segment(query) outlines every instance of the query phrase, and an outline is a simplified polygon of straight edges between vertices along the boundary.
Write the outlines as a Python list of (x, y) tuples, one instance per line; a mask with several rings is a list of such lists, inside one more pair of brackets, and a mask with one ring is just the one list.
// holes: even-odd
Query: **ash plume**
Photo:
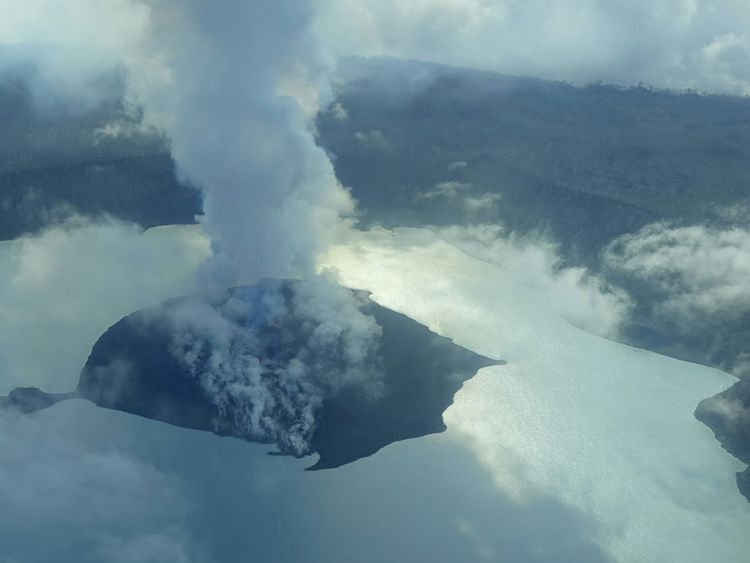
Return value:
[(212, 240), (214, 255), (203, 272), (207, 283), (223, 287), (268, 276), (306, 275), (312, 272), (311, 257), (331, 238), (354, 207), (347, 191), (336, 180), (332, 165), (310, 132), (304, 104), (326, 94), (327, 62), (312, 30), (312, 3), (304, 1), (274, 3), (229, 1), (218, 5), (194, 0), (176, 3), (156, 3), (152, 10), (147, 37), (129, 63), (129, 92), (132, 102), (143, 109), (146, 120), (166, 133), (171, 142), (172, 154), (180, 173), (203, 191), (205, 215), (200, 220)]
[[(349, 292), (314, 275), (313, 257), (344, 227), (354, 207), (347, 191), (337, 182), (330, 160), (315, 142), (306, 113), (325, 92), (328, 67), (311, 25), (313, 20), (312, 4), (305, 1), (274, 3), (223, 2), (220, 6), (196, 0), (154, 4), (147, 37), (137, 55), (129, 61), (129, 94), (150, 124), (166, 132), (179, 173), (203, 191), (205, 215), (199, 219), (211, 238), (212, 256), (200, 271), (205, 290), (204, 299), (171, 312), (172, 352), (184, 365), (212, 403), (251, 438), (276, 444), (281, 451), (301, 455), (309, 453), (309, 444), (324, 400), (349, 385), (360, 385), (376, 397), (379, 380), (377, 353), (380, 330), (374, 319), (363, 314)], [(303, 279), (288, 296), (278, 283), (261, 283), (260, 293), (224, 302), (216, 297), (226, 287), (270, 277), (295, 276)]]

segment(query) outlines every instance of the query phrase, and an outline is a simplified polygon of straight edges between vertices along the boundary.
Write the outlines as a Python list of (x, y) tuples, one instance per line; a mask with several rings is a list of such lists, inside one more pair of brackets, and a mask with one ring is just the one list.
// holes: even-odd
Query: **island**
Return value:
[[(505, 362), (484, 357), (460, 346), (406, 316), (376, 304), (366, 292), (336, 287), (337, 315), (354, 317), (349, 330), (360, 330), (342, 348), (343, 330), (325, 310), (309, 312), (308, 304), (299, 299), (317, 298), (315, 291), (302, 294), (300, 280), (264, 280), (253, 286), (234, 287), (208, 300), (204, 295), (179, 297), (133, 313), (116, 322), (97, 340), (81, 373), (78, 388), (69, 393), (51, 394), (32, 387), (18, 388), (0, 400), (0, 407), (30, 413), (69, 399), (86, 399), (100, 406), (179, 426), (271, 445), (275, 454), (301, 457), (317, 453), (318, 459), (309, 470), (334, 468), (371, 455), (391, 443), (445, 431), (442, 414), (452, 403), (455, 394), (478, 370)], [(358, 338), (370, 340), (360, 352)]]

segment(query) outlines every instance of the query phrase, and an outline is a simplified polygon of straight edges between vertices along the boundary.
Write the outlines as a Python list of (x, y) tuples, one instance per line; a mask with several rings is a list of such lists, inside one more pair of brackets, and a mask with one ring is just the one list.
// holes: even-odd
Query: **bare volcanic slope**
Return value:
[(334, 468), (372, 454), (390, 443), (445, 431), (442, 415), (463, 383), (484, 367), (505, 363), (475, 354), (409, 318), (372, 302), (366, 293), (328, 284), (309, 287), (309, 282), (264, 280), (257, 285), (232, 288), (210, 302), (195, 296), (177, 298), (126, 316), (107, 330), (94, 345), (74, 393), (48, 394), (34, 388), (19, 388), (0, 400), (0, 405), (30, 413), (70, 398), (84, 398), (101, 406), (184, 427), (276, 446), (275, 453), (300, 457), (317, 452), (319, 459), (310, 469)]

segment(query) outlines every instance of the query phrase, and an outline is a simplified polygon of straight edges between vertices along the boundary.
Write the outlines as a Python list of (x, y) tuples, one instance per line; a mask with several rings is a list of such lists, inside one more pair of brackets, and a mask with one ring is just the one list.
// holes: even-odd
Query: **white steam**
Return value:
[(137, 226), (109, 220), (92, 223), (71, 219), (64, 225), (49, 229), (36, 236), (0, 243), (0, 354), (3, 385), (0, 394), (4, 395), (14, 387), (34, 385), (52, 392), (66, 392), (74, 388), (91, 347), (96, 340), (113, 322), (136, 309), (152, 305), (172, 296), (196, 291), (195, 272), (198, 266), (209, 254), (208, 240), (195, 227), (160, 227), (142, 233)]
[(739, 227), (720, 229), (701, 225), (675, 226), (665, 223), (656, 223), (647, 226), (637, 233), (622, 236), (607, 247), (603, 255), (606, 266), (615, 272), (646, 284), (660, 298), (656, 311), (661, 317), (674, 319), (679, 325), (687, 326), (711, 317), (732, 318), (750, 311), (750, 231)]
[(354, 207), (347, 191), (336, 181), (332, 165), (308, 128), (308, 115), (304, 108), (324, 93), (327, 78), (325, 58), (310, 26), (313, 17), (311, 5), (306, 1), (272, 4), (231, 1), (217, 5), (194, 0), (157, 5), (152, 11), (148, 37), (138, 55), (129, 59), (130, 92), (150, 123), (165, 131), (171, 142), (173, 156), (182, 174), (203, 190), (205, 217), (200, 220), (212, 239), (214, 255), (206, 271), (209, 283), (225, 286), (269, 276), (310, 273), (310, 257), (331, 238)]
[(317, 426), (324, 401), (347, 387), (358, 387), (373, 399), (381, 393), (382, 383), (378, 346), (381, 329), (372, 318), (363, 314), (351, 292), (321, 279), (312, 279), (285, 288), (278, 282), (265, 280), (255, 288), (235, 290), (223, 303), (210, 305), (203, 300), (197, 299), (178, 306), (169, 315), (172, 338), (172, 352), (198, 382), (207, 399), (216, 407), (222, 420), (230, 424), (231, 432), (256, 441), (276, 444), (282, 452), (303, 455), (311, 453), (310, 441)]

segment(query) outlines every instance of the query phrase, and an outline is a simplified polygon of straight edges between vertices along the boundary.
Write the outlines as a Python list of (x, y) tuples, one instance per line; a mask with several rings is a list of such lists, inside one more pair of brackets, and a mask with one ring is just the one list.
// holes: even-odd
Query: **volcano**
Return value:
[[(366, 292), (336, 287), (355, 303), (357, 311), (377, 328), (375, 344), (359, 361), (355, 369), (366, 372), (364, 377), (351, 377), (341, 349), (330, 345), (325, 354), (310, 344), (310, 335), (322, 328), (320, 319), (307, 318), (294, 303), (304, 282), (289, 280), (263, 280), (256, 285), (231, 288), (209, 301), (199, 296), (180, 297), (130, 314), (111, 326), (95, 343), (81, 374), (77, 389), (69, 393), (51, 394), (32, 387), (18, 388), (0, 400), (0, 406), (30, 413), (69, 399), (86, 399), (100, 406), (183, 427), (275, 446), (271, 453), (301, 457), (315, 453), (319, 457), (312, 470), (338, 467), (370, 455), (393, 442), (445, 431), (442, 414), (452, 403), (456, 391), (481, 368), (505, 363), (467, 350), (406, 316), (376, 304)], [(174, 317), (182, 310), (210, 311), (212, 323), (228, 321), (240, 340), (223, 342), (224, 354), (218, 361), (211, 327), (192, 332), (190, 353), (176, 345)], [(217, 365), (239, 349), (243, 351), (241, 372), (231, 380), (216, 379)], [(310, 434), (302, 444), (283, 438), (306, 420)], [(290, 366), (306, 363), (306, 372), (290, 382)], [(206, 372), (214, 374), (210, 387), (206, 383)], [(329, 383), (335, 376), (344, 382), (335, 386)], [(256, 426), (247, 424), (248, 417), (260, 420)], [(305, 409), (295, 408), (290, 402), (302, 404)], [(265, 432), (257, 428), (282, 429)]]

